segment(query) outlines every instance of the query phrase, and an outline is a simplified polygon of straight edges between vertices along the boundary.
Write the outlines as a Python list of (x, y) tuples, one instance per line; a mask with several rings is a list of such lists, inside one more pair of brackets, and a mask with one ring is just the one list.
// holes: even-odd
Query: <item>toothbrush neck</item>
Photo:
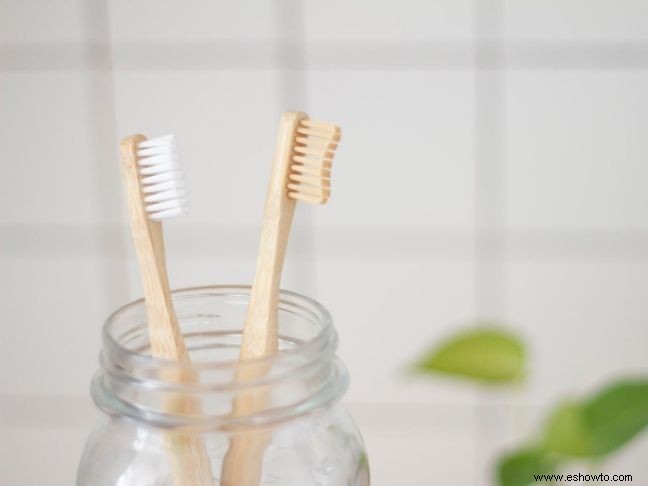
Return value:
[(253, 293), (262, 292), (275, 303), (279, 291), (282, 271), (296, 204), (295, 200), (288, 198), (283, 187), (281, 192), (270, 196), (267, 201), (265, 215), (261, 235)]

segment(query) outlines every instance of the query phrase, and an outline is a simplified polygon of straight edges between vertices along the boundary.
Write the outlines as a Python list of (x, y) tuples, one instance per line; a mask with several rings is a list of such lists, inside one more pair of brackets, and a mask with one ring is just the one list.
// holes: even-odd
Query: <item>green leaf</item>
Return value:
[(593, 441), (592, 447), (594, 454), (599, 456), (609, 454), (624, 445), (648, 425), (648, 380), (619, 381), (590, 399), (584, 406), (584, 421)]
[(525, 363), (525, 351), (522, 342), (516, 337), (502, 330), (490, 327), (471, 330), (460, 334), (444, 343), (438, 348), (426, 354), (415, 366), (417, 370), (427, 373), (441, 373), (459, 376), (490, 383), (505, 383), (519, 380), (523, 375), (523, 370)]
[(525, 486), (538, 483), (534, 479), (534, 475), (551, 474), (555, 473), (556, 463), (552, 458), (539, 449), (522, 449), (504, 456), (499, 461), (497, 467), (497, 477), (499, 486)]
[(559, 407), (551, 416), (546, 425), (543, 444), (546, 451), (554, 452), (568, 457), (587, 458), (600, 458), (622, 447), (648, 425), (648, 380), (633, 380), (615, 383), (582, 403), (568, 402)]
[(563, 403), (556, 408), (551, 415), (545, 427), (543, 444), (545, 451), (572, 457), (591, 457), (593, 453), (592, 440), (585, 424), (582, 404), (572, 401), (568, 401)]

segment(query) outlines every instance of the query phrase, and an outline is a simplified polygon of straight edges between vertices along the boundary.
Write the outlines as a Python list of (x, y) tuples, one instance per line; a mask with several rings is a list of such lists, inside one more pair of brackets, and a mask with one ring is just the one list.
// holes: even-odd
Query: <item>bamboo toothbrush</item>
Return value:
[[(264, 358), (276, 354), (278, 350), (278, 304), (281, 274), (296, 202), (301, 201), (316, 204), (326, 204), (330, 195), (330, 173), (332, 162), (340, 137), (340, 128), (330, 123), (311, 121), (303, 112), (287, 112), (281, 118), (271, 177), (266, 202), (255, 276), (241, 344), (240, 362)], [(249, 432), (232, 438), (223, 464), (221, 486), (258, 486), (261, 475), (263, 453), (270, 436), (265, 432)], [(247, 393), (236, 398), (234, 405), (234, 415), (250, 414), (260, 409), (268, 399), (263, 393)], [(250, 380), (262, 377), (267, 371), (265, 366), (248, 365), (242, 367), (237, 376), (238, 380)]]
[[(137, 254), (144, 292), (148, 319), (151, 350), (154, 357), (189, 363), (189, 355), (180, 330), (172, 303), (167, 274), (161, 221), (185, 213), (187, 203), (183, 177), (173, 135), (148, 140), (142, 135), (135, 135), (123, 139), (120, 144), (123, 173), (128, 195), (128, 204), (132, 233)], [(200, 486), (213, 484), (210, 463), (202, 440), (170, 431), (164, 434), (171, 457), (171, 467), (174, 486)], [(165, 405), (169, 412), (189, 414), (200, 413), (196, 403), (178, 396), (172, 396)], [(182, 372), (164, 377), (182, 383), (194, 379), (189, 372)]]

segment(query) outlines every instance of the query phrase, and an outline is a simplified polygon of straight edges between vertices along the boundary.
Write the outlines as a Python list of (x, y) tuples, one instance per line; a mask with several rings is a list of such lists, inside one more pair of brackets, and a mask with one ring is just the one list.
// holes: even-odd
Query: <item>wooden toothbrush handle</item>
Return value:
[[(265, 208), (255, 275), (241, 345), (240, 362), (264, 358), (275, 355), (278, 349), (278, 304), (281, 275), (296, 203), (294, 199), (288, 197), (288, 177), (292, 160), (295, 135), (299, 122), (308, 117), (304, 112), (287, 112), (281, 119)], [(271, 432), (250, 430), (233, 435), (223, 463), (221, 478), (221, 486), (258, 486), (261, 479), (264, 452), (271, 439)], [(267, 407), (268, 397), (266, 390), (254, 390), (237, 395), (233, 405), (233, 416), (245, 416)], [(267, 373), (267, 366), (245, 362), (237, 371), (237, 381), (250, 381), (263, 378)]]
[(161, 223), (149, 219), (143, 204), (144, 194), (141, 187), (136, 146), (147, 138), (142, 135), (134, 135), (121, 141), (122, 168), (128, 195), (128, 207), (133, 238), (136, 251), (146, 304), (152, 354), (156, 357), (178, 360), (186, 360), (188, 356), (185, 344), (173, 309), (166, 270), (163, 236)]
[(244, 329), (240, 355), (241, 360), (257, 359), (273, 355), (277, 350), (277, 310), (281, 276), (296, 203), (294, 199), (288, 197), (287, 185), (293, 153), (294, 138), (299, 121), (307, 117), (305, 113), (297, 112), (288, 112), (283, 115), (281, 119), (265, 207), (254, 281)]
[[(189, 363), (189, 357), (173, 306), (167, 276), (162, 227), (162, 223), (150, 220), (145, 210), (143, 202), (144, 196), (140, 180), (137, 152), (138, 144), (147, 139), (142, 135), (135, 135), (122, 140), (120, 145), (122, 169), (128, 196), (128, 204), (133, 240), (135, 245), (145, 298), (149, 328), (151, 351), (154, 357)], [(174, 486), (194, 486), (213, 485), (211, 466), (204, 442), (201, 438), (179, 432), (167, 431), (164, 436), (169, 452)], [(174, 393), (166, 400), (165, 408), (168, 412), (190, 415), (201, 414), (198, 402)], [(178, 383), (189, 383), (197, 379), (188, 367), (186, 370), (172, 369), (162, 371), (163, 379)]]

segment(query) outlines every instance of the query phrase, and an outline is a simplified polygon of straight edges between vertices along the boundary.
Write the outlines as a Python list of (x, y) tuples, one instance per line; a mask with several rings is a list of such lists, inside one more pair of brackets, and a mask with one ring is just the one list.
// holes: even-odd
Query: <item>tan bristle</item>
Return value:
[(338, 128), (336, 126), (328, 122), (325, 122), (308, 119), (304, 119), (300, 121), (300, 125), (306, 127), (318, 127), (323, 129), (336, 128)]
[(330, 195), (330, 188), (322, 186), (314, 186), (306, 185), (299, 183), (294, 183), (290, 182), (288, 185), (288, 189), (294, 192), (298, 192), (311, 196), (316, 197), (323, 196), (328, 198)]
[(308, 120), (302, 120), (297, 128), (297, 133), (311, 137), (316, 137), (333, 142), (340, 142), (340, 127), (337, 126), (330, 123), (307, 124)]
[(334, 151), (328, 150), (323, 150), (318, 147), (314, 147), (310, 145), (304, 146), (298, 146), (300, 145), (294, 147), (294, 151), (297, 153), (302, 154), (307, 156), (311, 156), (323, 159), (332, 159), (334, 155)]
[(307, 176), (302, 175), (298, 174), (292, 174), (289, 176), (289, 180), (317, 187), (318, 183), (321, 187), (330, 188), (330, 179), (326, 178)]
[(315, 158), (306, 157), (298, 155), (296, 155), (291, 158), (295, 162), (303, 165), (309, 167), (325, 169), (331, 169), (332, 165), (332, 160), (329, 159), (319, 160)]
[(320, 197), (314, 197), (306, 195), (296, 192), (289, 192), (288, 195), (290, 198), (295, 199), (313, 204), (325, 204), (328, 200), (328, 198)]
[(293, 163), (290, 168), (288, 188), (288, 197), (302, 201), (317, 204), (325, 204), (330, 196), (330, 181), (332, 161), (340, 139), (340, 128), (330, 123), (307, 120), (301, 120), (296, 130), (297, 134), (294, 142), (292, 159)]
[(298, 136), (295, 140), (299, 144), (309, 144), (315, 147), (320, 147), (324, 149), (333, 150), (337, 149), (337, 142), (332, 141), (328, 141), (324, 139), (301, 137)]
[(307, 174), (319, 177), (326, 178), (330, 178), (330, 173), (331, 175), (330, 169), (322, 168), (313, 168), (300, 164), (293, 164), (290, 168), (293, 173), (297, 173)]

